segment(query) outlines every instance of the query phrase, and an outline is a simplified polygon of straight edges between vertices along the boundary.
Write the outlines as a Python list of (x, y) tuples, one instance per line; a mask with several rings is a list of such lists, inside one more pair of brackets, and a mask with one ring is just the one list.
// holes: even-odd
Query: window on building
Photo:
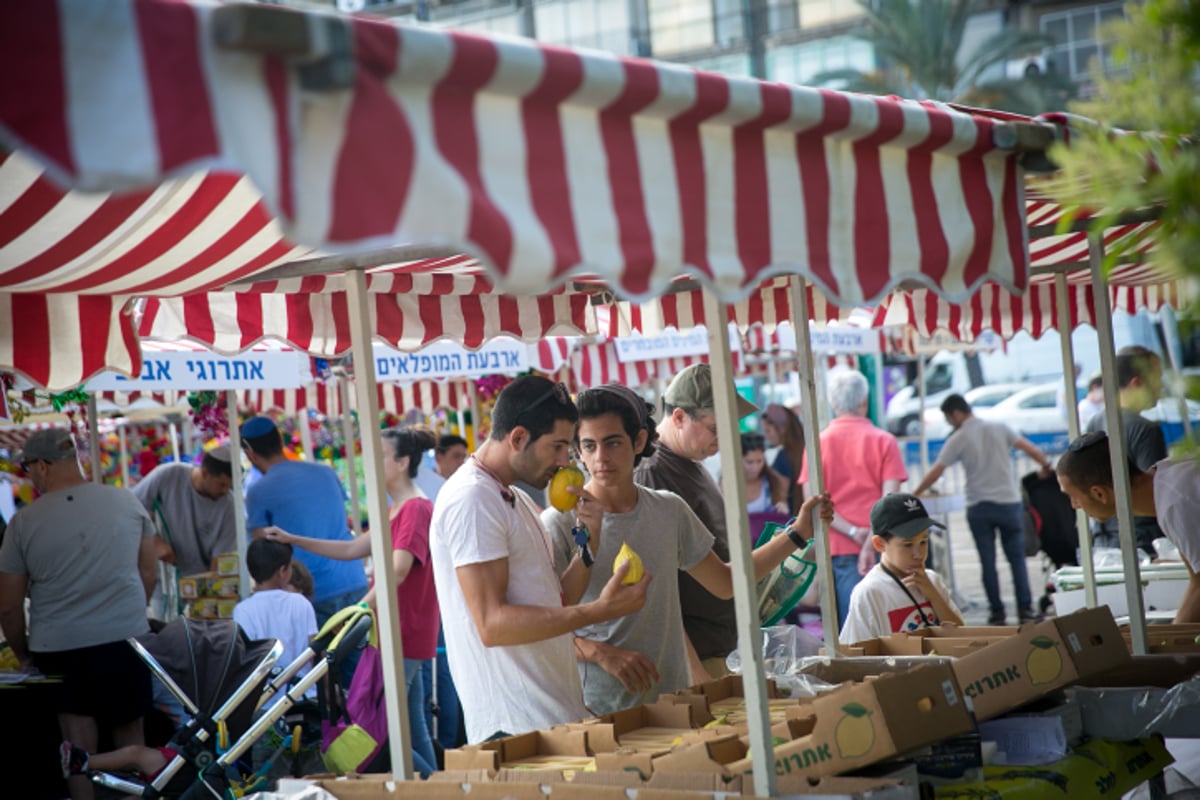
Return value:
[(744, 54), (729, 54), (696, 60), (688, 61), (687, 65), (696, 69), (719, 73), (735, 77), (751, 77), (750, 58)]
[(863, 11), (857, 0), (799, 0), (799, 26), (804, 29), (808, 29), (845, 21), (863, 16)]
[(1107, 70), (1111, 62), (1111, 52), (1112, 42), (1105, 37), (1102, 27), (1106, 22), (1123, 17), (1123, 3), (1114, 2), (1061, 12), (1047, 13), (1040, 18), (1040, 31), (1052, 38), (1056, 44), (1046, 49), (1047, 55), (1054, 68), (1064, 73), (1076, 81), (1086, 81), (1093, 63), (1098, 61), (1102, 69)]
[(628, 6), (625, 0), (552, 0), (535, 4), (535, 20), (538, 39), (544, 42), (568, 46), (598, 49), (621, 55), (634, 55)]
[(873, 49), (869, 43), (849, 36), (842, 36), (774, 48), (766, 52), (767, 74), (771, 80), (798, 85), (809, 85), (813, 77), (822, 72), (844, 69), (851, 69), (867, 72), (874, 70), (876, 65)]
[(710, 47), (714, 45), (714, 10), (711, 0), (648, 0), (651, 35), (651, 44), (654, 55), (660, 56)]

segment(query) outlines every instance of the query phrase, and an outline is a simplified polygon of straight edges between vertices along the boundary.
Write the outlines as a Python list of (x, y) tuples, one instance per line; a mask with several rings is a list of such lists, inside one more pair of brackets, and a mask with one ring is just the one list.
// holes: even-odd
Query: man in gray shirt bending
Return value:
[(222, 445), (206, 451), (199, 464), (175, 463), (160, 464), (133, 487), (132, 491), (167, 537), (168, 551), (160, 554), (160, 559), (173, 563), (182, 577), (216, 569), (216, 556), (236, 550), (236, 534), (232, 488), (232, 472), (228, 445)]
[(966, 473), (966, 516), (979, 554), (984, 585), (990, 609), (989, 625), (1005, 625), (1005, 608), (1000, 594), (996, 563), (995, 538), (999, 531), (1000, 543), (1011, 569), (1020, 623), (1039, 619), (1033, 604), (1025, 558), (1023, 512), (1019, 489), (1010, 452), (1014, 446), (1026, 453), (1040, 465), (1042, 478), (1052, 475), (1050, 461), (1040, 449), (1002, 423), (983, 420), (974, 416), (970, 406), (961, 395), (952, 394), (940, 405), (946, 420), (954, 429), (934, 464), (913, 491), (916, 496), (925, 492), (938, 480), (948, 466), (961, 462)]

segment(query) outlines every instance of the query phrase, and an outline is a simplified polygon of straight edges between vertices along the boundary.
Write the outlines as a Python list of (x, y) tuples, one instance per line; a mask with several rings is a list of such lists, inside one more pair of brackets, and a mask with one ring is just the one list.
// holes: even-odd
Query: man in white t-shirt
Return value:
[[(450, 668), (464, 711), (468, 742), (475, 743), (506, 734), (516, 734), (588, 717), (575, 661), (573, 631), (637, 611), (645, 604), (649, 574), (633, 585), (621, 584), (628, 568), (619, 569), (594, 601), (577, 605), (588, 583), (590, 568), (578, 553), (559, 578), (537, 506), (514, 484), (521, 480), (537, 488), (545, 487), (556, 470), (567, 464), (578, 412), (565, 387), (536, 375), (513, 380), (499, 395), (492, 412), (492, 428), (488, 440), (443, 486), (436, 501), (431, 526), (431, 554)], [(594, 497), (575, 489), (585, 501), (577, 506), (576, 519), (599, 536), (604, 510)]]
[[(1141, 472), (1131, 463), (1130, 487), (1133, 515), (1155, 517), (1166, 536), (1177, 548), (1189, 571), (1190, 579), (1175, 619), (1176, 623), (1200, 622), (1200, 530), (1195, 522), (1200, 519), (1200, 463), (1193, 454), (1162, 460), (1149, 470)], [(1116, 494), (1114, 490), (1108, 436), (1103, 430), (1085, 434), (1074, 441), (1058, 462), (1057, 470), (1060, 487), (1071, 499), (1073, 505), (1100, 522), (1116, 516)]]

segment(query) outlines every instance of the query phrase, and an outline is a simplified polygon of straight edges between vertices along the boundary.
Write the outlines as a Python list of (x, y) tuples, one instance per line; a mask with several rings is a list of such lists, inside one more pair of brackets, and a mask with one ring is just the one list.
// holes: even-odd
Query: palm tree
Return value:
[(832, 84), (841, 89), (870, 94), (893, 94), (912, 99), (927, 99), (1008, 110), (1029, 115), (1062, 109), (1075, 92), (1071, 82), (1055, 72), (1027, 74), (1017, 78), (986, 78), (989, 69), (1040, 50), (1053, 42), (1043, 34), (1007, 27), (985, 40), (967, 58), (960, 59), (966, 25), (975, 5), (974, 0), (859, 0), (867, 18), (866, 29), (855, 35), (873, 46), (881, 68), (869, 73), (851, 69), (829, 71), (818, 74), (812, 81), (817, 85)]

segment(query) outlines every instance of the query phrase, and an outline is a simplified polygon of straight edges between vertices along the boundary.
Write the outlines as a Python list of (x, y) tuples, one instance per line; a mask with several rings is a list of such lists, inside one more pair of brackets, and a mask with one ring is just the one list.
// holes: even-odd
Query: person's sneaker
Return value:
[(88, 753), (84, 750), (75, 746), (70, 741), (63, 741), (60, 746), (60, 757), (63, 777), (68, 778), (74, 775), (83, 775), (87, 773), (88, 761)]
[(1020, 624), (1030, 623), (1031, 622), (1035, 623), (1043, 621), (1044, 616), (1031, 608), (1027, 608), (1019, 610), (1019, 620)]
[(1006, 624), (1006, 617), (1004, 611), (994, 611), (990, 613), (988, 620), (988, 625), (993, 626), (1002, 626)]

